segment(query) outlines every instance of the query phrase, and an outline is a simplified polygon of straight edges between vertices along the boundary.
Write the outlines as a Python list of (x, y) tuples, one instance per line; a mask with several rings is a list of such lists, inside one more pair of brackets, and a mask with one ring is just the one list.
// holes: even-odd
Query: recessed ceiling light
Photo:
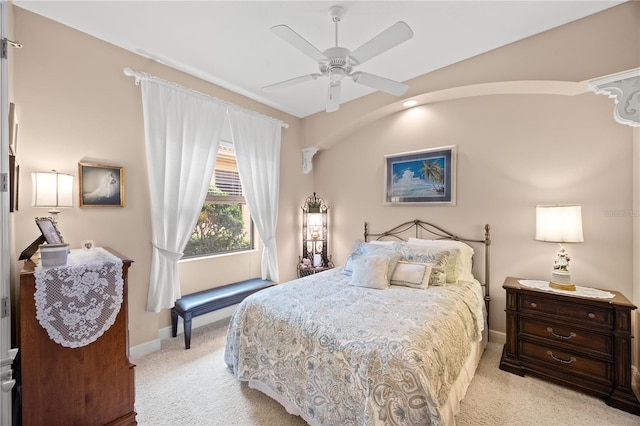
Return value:
[(407, 100), (409, 101), (405, 101), (402, 105), (405, 107), (412, 107), (416, 105), (417, 105), (417, 101), (413, 100)]

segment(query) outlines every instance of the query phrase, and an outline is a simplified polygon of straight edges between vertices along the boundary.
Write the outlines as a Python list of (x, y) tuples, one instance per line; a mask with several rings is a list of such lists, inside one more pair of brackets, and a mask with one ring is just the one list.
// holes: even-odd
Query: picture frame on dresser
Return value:
[(81, 162), (78, 165), (79, 187), (79, 207), (84, 208), (111, 207), (124, 207), (124, 168), (120, 166), (107, 165), (95, 163)]
[(384, 160), (385, 179), (384, 186), (384, 204), (393, 206), (406, 205), (427, 205), (434, 204), (455, 206), (456, 202), (456, 145), (385, 155)]
[(43, 236), (48, 244), (61, 244), (65, 242), (58, 228), (56, 223), (52, 217), (37, 217), (35, 221)]

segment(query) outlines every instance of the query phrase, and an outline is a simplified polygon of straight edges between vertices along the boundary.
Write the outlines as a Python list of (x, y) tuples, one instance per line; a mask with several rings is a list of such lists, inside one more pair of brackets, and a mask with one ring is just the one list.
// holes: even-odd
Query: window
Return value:
[(190, 258), (253, 249), (253, 229), (251, 220), (239, 176), (233, 144), (221, 142), (216, 161), (214, 172), (210, 182), (208, 193), (190, 240), (185, 248), (183, 258)]

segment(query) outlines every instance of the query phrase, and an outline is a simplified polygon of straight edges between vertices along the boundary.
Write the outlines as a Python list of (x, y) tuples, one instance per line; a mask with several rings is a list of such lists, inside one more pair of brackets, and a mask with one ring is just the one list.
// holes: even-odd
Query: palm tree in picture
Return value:
[(425, 160), (422, 164), (421, 172), (426, 182), (431, 182), (433, 187), (436, 192), (440, 193), (444, 193), (444, 173), (443, 169), (437, 162), (437, 160)]

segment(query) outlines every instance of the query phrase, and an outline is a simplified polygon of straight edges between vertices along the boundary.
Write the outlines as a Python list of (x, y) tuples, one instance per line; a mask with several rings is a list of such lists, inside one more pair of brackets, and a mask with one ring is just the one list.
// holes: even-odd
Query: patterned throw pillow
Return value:
[(427, 246), (431, 248), (448, 250), (452, 251), (456, 249), (460, 251), (456, 258), (455, 264), (451, 264), (452, 260), (450, 256), (448, 268), (450, 271), (452, 267), (455, 272), (455, 277), (450, 277), (448, 272), (447, 282), (449, 282), (462, 280), (471, 281), (475, 279), (472, 272), (474, 249), (465, 242), (453, 240), (443, 239), (433, 240), (413, 238), (409, 238), (407, 243), (414, 245)]
[(450, 254), (449, 250), (428, 249), (430, 248), (413, 246), (406, 244), (401, 247), (402, 260), (415, 263), (424, 263), (429, 264), (432, 268), (429, 285), (438, 286), (445, 285), (447, 281), (446, 278), (447, 264)]
[(418, 249), (427, 249), (439, 251), (445, 250), (449, 251), (449, 257), (447, 261), (446, 280), (447, 283), (454, 283), (458, 281), (457, 271), (456, 266), (460, 258), (461, 252), (459, 248), (452, 248), (432, 245), (422, 244), (414, 244), (413, 242), (409, 242), (407, 245), (411, 246)]

